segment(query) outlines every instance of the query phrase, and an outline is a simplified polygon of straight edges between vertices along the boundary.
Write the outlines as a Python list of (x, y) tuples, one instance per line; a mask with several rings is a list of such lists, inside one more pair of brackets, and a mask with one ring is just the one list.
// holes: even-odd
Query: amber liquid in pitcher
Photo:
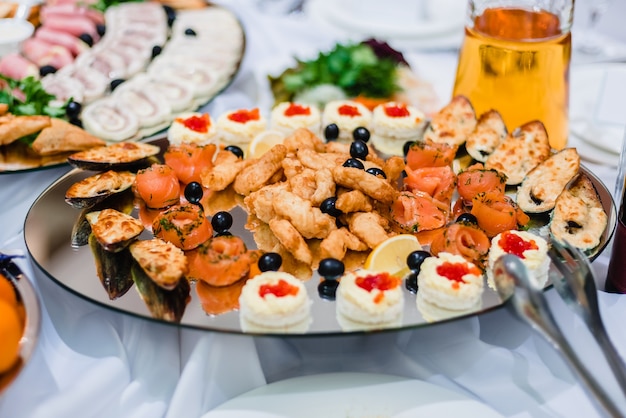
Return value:
[(462, 94), (469, 98), (478, 115), (495, 108), (501, 114), (509, 131), (514, 129), (532, 120), (539, 120), (544, 123), (548, 133), (551, 146), (556, 149), (562, 149), (567, 144), (568, 130), (569, 69), (571, 53), (571, 33), (561, 33), (559, 17), (546, 11), (532, 11), (514, 8), (494, 8), (485, 10), (482, 15), (475, 18), (473, 28), (466, 27), (465, 36), (459, 58), (454, 91), (454, 95)]

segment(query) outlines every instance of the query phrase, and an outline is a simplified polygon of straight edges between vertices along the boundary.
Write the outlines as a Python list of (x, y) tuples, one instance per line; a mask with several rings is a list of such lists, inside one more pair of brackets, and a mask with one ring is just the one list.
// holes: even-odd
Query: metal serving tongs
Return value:
[(515, 313), (548, 341), (555, 349), (561, 353), (574, 374), (579, 378), (584, 388), (592, 398), (599, 411), (611, 417), (624, 417), (623, 413), (585, 366), (575, 352), (560, 330), (549, 308), (541, 287), (538, 286), (521, 260), (515, 255), (505, 254), (496, 261), (493, 269), (496, 288), (501, 298), (508, 301), (506, 305)]
[(553, 285), (557, 292), (569, 307), (573, 311), (582, 318), (588, 328), (597, 341), (623, 392), (626, 396), (626, 365), (610, 339), (607, 333), (599, 311), (596, 286), (593, 270), (586, 256), (578, 249), (566, 243), (561, 244), (553, 240), (549, 255), (553, 263), (561, 273), (560, 277), (551, 276)]

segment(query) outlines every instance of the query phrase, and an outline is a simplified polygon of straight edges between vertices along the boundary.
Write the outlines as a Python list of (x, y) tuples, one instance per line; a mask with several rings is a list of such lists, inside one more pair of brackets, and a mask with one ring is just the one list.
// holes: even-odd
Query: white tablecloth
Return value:
[[(133, 318), (100, 308), (65, 291), (36, 271), (27, 259), (17, 261), (37, 287), (43, 302), (43, 323), (39, 344), (32, 359), (16, 382), (0, 399), (0, 417), (169, 417), (200, 417), (223, 402), (249, 390), (288, 377), (338, 371), (358, 371), (393, 374), (425, 380), (468, 395), (491, 406), (507, 417), (596, 417), (598, 413), (563, 361), (548, 344), (504, 309), (440, 325), (399, 332), (325, 338), (281, 338), (255, 337), (195, 331)], [(293, 56), (308, 58), (342, 40), (337, 34), (321, 30), (304, 15), (293, 15), (290, 19), (260, 14), (251, 8), (252, 1), (224, 2), (240, 16), (247, 34), (247, 50), (240, 73), (225, 93), (205, 108), (214, 115), (231, 108), (267, 105), (268, 96), (258, 87), (268, 71), (276, 71), (293, 62)], [(69, 168), (64, 167), (42, 171), (0, 176), (0, 249), (25, 251), (22, 230), (28, 209), (41, 192)], [(581, 321), (570, 312), (552, 289), (546, 293), (557, 320), (586, 363), (626, 412), (626, 402), (592, 338)], [(456, 53), (407, 51), (407, 57), (419, 74), (434, 84), (443, 104), (449, 98), (456, 62)], [(599, 291), (601, 311), (610, 335), (622, 355), (626, 357), (626, 329), (623, 325), (626, 297)], [(599, 165), (585, 164), (613, 190), (615, 169)], [(600, 283), (605, 274), (610, 247), (594, 264)]]

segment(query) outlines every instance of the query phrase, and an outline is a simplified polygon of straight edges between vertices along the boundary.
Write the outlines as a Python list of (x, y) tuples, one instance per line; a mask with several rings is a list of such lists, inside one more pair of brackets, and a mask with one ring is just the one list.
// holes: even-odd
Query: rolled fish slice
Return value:
[(166, 98), (158, 91), (147, 88), (142, 84), (131, 79), (131, 80), (122, 84), (113, 92), (112, 97), (118, 104), (119, 107), (134, 114), (137, 118), (141, 128), (147, 128), (155, 126), (167, 121), (171, 118), (172, 110), (170, 105)]
[(83, 109), (81, 115), (84, 128), (89, 132), (105, 140), (118, 142), (126, 140), (132, 137), (138, 133), (140, 126), (139, 120), (134, 113), (126, 111), (118, 105), (115, 98), (109, 97), (100, 99), (90, 104)]

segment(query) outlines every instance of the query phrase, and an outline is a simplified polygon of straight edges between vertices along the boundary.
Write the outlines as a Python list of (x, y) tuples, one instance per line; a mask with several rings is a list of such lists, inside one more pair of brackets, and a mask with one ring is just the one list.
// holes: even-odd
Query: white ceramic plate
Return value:
[[(444, 19), (435, 16), (432, 20), (411, 24), (409, 18), (401, 20), (394, 19), (392, 14), (385, 15), (369, 13), (365, 14), (363, 7), (350, 9), (351, 0), (345, 0), (341, 3), (330, 0), (310, 0), (305, 3), (304, 10), (307, 15), (324, 27), (357, 39), (372, 37), (392, 43), (394, 47), (407, 49), (434, 50), (456, 48), (460, 46), (463, 35), (463, 24), (462, 13), (458, 13), (459, 17)], [(385, 4), (379, 0), (378, 4)], [(457, 2), (459, 0), (449, 0)]]
[(572, 66), (570, 77), (570, 133), (586, 143), (587, 147), (596, 148), (603, 153), (614, 154), (613, 166), (615, 165), (620, 151), (626, 123), (626, 114), (622, 105), (624, 96), (626, 92), (626, 64), (620, 64), (602, 63), (576, 66)]
[(277, 382), (258, 388), (226, 402), (214, 410), (204, 415), (203, 418), (228, 418), (232, 417), (263, 418), (295, 417), (306, 418), (356, 418), (387, 417), (391, 418), (432, 417), (494, 418), (502, 416), (490, 407), (461, 394), (423, 381), (388, 375), (357, 373), (331, 373), (293, 378)]
[[(437, 2), (408, 0), (395, 0), (391, 3), (378, 0), (359, 0), (325, 1), (315, 0), (320, 2), (330, 20), (347, 29), (363, 32), (368, 31), (390, 37), (429, 38), (445, 34), (463, 27), (463, 12), (465, 8), (465, 0), (446, 0), (457, 4), (444, 4), (441, 0)], [(440, 15), (437, 11), (449, 6), (449, 13)], [(437, 3), (443, 5), (438, 7)]]

